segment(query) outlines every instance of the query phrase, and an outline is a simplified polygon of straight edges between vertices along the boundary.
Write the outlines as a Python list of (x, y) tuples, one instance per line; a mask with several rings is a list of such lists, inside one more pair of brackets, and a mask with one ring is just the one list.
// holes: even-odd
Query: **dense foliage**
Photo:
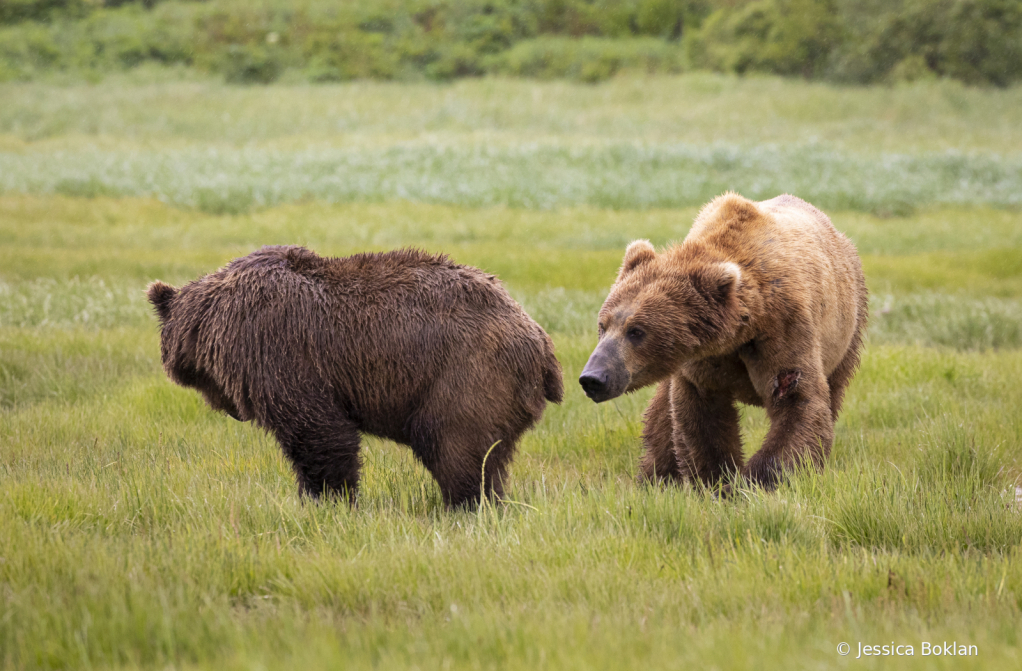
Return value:
[(695, 68), (741, 73), (758, 71), (835, 81), (864, 83), (938, 77), (1003, 86), (1022, 78), (1022, 4), (1015, 0), (378, 0), (370, 3), (351, 0), (278, 0), (185, 2), (163, 0), (0, 0), (0, 79), (31, 79), (56, 70), (95, 75), (148, 62), (183, 65), (223, 74), (229, 82), (269, 82), (288, 70), (310, 80), (451, 78), (489, 73), (599, 81), (624, 68), (666, 73)]

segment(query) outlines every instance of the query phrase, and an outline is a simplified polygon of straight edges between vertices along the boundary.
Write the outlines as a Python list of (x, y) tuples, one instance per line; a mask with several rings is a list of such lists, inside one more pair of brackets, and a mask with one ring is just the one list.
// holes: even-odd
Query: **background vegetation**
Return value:
[[(700, 74), (615, 80), (598, 85), (482, 78), (444, 85), (374, 82), (237, 88), (199, 77), (170, 78), (145, 66), (95, 84), (0, 83), (0, 473), (0, 669), (438, 668), (473, 669), (824, 668), (1017, 669), (1022, 659), (1022, 416), (1022, 215), (1017, 205), (1022, 135), (1017, 119), (1019, 89), (976, 89), (945, 81), (855, 90), (799, 81)], [(360, 505), (300, 505), (288, 466), (273, 441), (253, 427), (210, 412), (195, 393), (173, 385), (160, 370), (157, 327), (142, 293), (149, 280), (183, 283), (263, 244), (304, 243), (326, 255), (418, 245), (498, 273), (531, 314), (552, 333), (565, 371), (567, 397), (522, 441), (508, 503), (475, 511), (444, 511), (435, 485), (406, 448), (367, 438)], [(749, 489), (729, 502), (686, 488), (655, 489), (634, 484), (642, 413), (648, 390), (596, 407), (574, 382), (595, 341), (594, 317), (629, 241), (642, 236), (661, 246), (684, 236), (703, 199), (726, 187), (757, 196), (791, 190), (820, 200), (862, 253), (872, 297), (870, 336), (861, 371), (852, 383), (825, 473), (801, 475), (774, 494)], [(837, 644), (913, 644), (913, 658), (841, 658)], [(921, 657), (922, 642), (977, 644), (978, 657)], [(768, 429), (762, 410), (744, 408), (742, 429), (751, 452)]]
[(104, 86), (60, 86), (15, 82), (0, 89), (0, 191), (87, 196), (146, 196), (212, 213), (242, 213), (277, 204), (314, 199), (332, 202), (410, 200), (471, 206), (500, 205), (546, 209), (587, 204), (614, 208), (695, 207), (730, 187), (759, 199), (790, 190), (825, 208), (902, 215), (933, 205), (1017, 207), (1022, 201), (1022, 130), (1015, 111), (1022, 106), (1022, 88), (971, 90), (947, 80), (894, 88), (853, 89), (764, 77), (751, 80), (702, 74), (671, 78), (620, 78), (596, 87), (511, 80), (472, 79), (445, 86), (367, 82), (336, 88), (299, 84), (270, 88), (226, 87), (204, 80), (151, 82), (149, 69), (111, 78)]
[(667, 73), (696, 68), (738, 73), (765, 72), (854, 84), (945, 77), (969, 83), (1005, 86), (1022, 77), (1022, 6), (1014, 0), (377, 0), (368, 3), (351, 0), (210, 0), (202, 3), (171, 0), (2, 0), (0, 12), (0, 80), (52, 77), (56, 73), (94, 78), (149, 62), (221, 74), (228, 82), (265, 83), (280, 78), (331, 81), (358, 79), (447, 79), (488, 73), (544, 78), (563, 77), (590, 82), (603, 80), (623, 69)]

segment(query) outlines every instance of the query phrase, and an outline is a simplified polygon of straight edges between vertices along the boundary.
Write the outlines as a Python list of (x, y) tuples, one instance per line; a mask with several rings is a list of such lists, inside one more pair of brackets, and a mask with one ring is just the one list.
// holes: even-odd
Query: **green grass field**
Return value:
[[(434, 668), (471, 669), (824, 668), (1017, 669), (1022, 660), (1022, 263), (1022, 135), (1016, 116), (1022, 89), (972, 90), (941, 82), (905, 88), (844, 89), (771, 79), (709, 77), (614, 80), (599, 86), (493, 80), (463, 81), (450, 86), (395, 84), (237, 88), (162, 74), (111, 79), (101, 85), (0, 84), (0, 665), (4, 668)], [(520, 444), (507, 503), (474, 511), (445, 511), (434, 483), (406, 448), (367, 438), (360, 506), (300, 504), (288, 465), (272, 438), (207, 409), (197, 394), (170, 384), (160, 369), (157, 327), (142, 294), (149, 280), (183, 283), (263, 244), (300, 243), (332, 256), (413, 244), (498, 273), (530, 313), (553, 335), (565, 372), (566, 396)], [(650, 389), (596, 407), (574, 382), (595, 342), (595, 317), (628, 241), (642, 236), (661, 246), (684, 236), (701, 202), (719, 187), (767, 197), (783, 190), (816, 197), (860, 249), (872, 294), (870, 340), (848, 396), (825, 473), (800, 475), (775, 493), (750, 490), (727, 502), (690, 489), (636, 486), (641, 414)], [(757, 448), (768, 427), (761, 409), (742, 411), (748, 451)], [(856, 658), (859, 645), (913, 645), (914, 657)], [(923, 656), (922, 643), (976, 645), (976, 657)]]

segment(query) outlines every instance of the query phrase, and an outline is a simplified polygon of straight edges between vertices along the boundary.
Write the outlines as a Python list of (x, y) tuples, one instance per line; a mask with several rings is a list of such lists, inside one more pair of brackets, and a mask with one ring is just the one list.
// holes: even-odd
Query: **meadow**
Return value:
[[(1022, 89), (973, 90), (948, 82), (856, 89), (773, 79), (696, 75), (614, 79), (597, 86), (484, 79), (446, 85), (378, 83), (234, 87), (174, 71), (139, 72), (92, 85), (0, 84), (0, 666), (6, 669), (450, 668), (454, 669), (823, 668), (1016, 669), (1022, 661), (1022, 296), (1022, 132), (1016, 120)], [(331, 256), (413, 244), (492, 271), (553, 336), (564, 370), (567, 394), (521, 442), (506, 503), (446, 511), (434, 483), (406, 448), (367, 437), (360, 505), (302, 504), (279, 448), (257, 428), (211, 412), (195, 393), (172, 385), (160, 369), (158, 332), (142, 290), (154, 278), (180, 285), (264, 244), (304, 244)], [(870, 339), (838, 425), (833, 451), (824, 473), (800, 473), (774, 494), (748, 488), (726, 502), (697, 489), (635, 484), (645, 390), (597, 407), (574, 382), (595, 342), (595, 317), (629, 241), (642, 236), (660, 247), (682, 238), (703, 201), (728, 187), (758, 198), (788, 190), (816, 201), (857, 245), (872, 293)], [(742, 408), (747, 451), (756, 450), (768, 427), (761, 409)], [(976, 657), (921, 656), (923, 642), (977, 645)], [(914, 657), (857, 657), (857, 645), (913, 645)]]

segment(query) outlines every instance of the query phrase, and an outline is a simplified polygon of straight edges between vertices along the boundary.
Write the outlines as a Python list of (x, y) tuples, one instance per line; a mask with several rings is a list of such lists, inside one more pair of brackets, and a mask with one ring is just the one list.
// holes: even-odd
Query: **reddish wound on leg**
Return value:
[(801, 371), (797, 370), (785, 370), (779, 372), (773, 381), (773, 397), (776, 401), (782, 399), (796, 389), (799, 380), (801, 376)]

